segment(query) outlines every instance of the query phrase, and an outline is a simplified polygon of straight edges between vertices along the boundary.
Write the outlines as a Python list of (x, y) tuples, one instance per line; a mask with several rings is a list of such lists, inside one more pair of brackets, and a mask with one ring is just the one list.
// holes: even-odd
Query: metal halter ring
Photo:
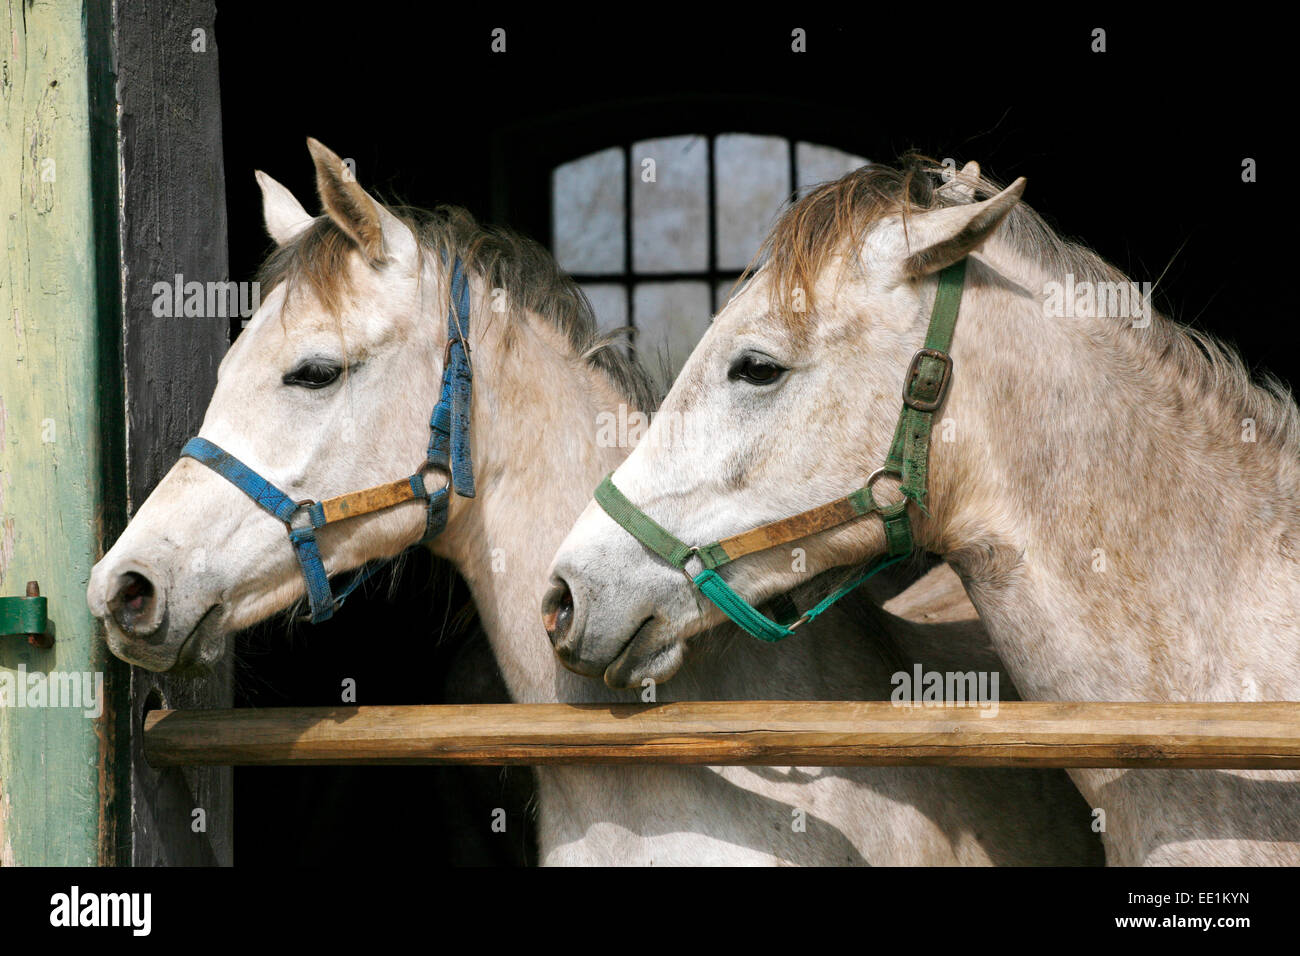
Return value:
[(445, 369), (451, 361), (451, 350), (453, 346), (459, 343), (462, 347), (464, 356), (472, 374), (472, 358), (470, 352), (469, 342), (463, 334), (458, 333), (457, 335), (448, 339), (444, 351), (443, 364)]
[(900, 470), (888, 467), (881, 467), (872, 472), (866, 481), (865, 485), (869, 490), (877, 480), (884, 475), (888, 474), (896, 476), (901, 480), (903, 475)]
[(883, 476), (888, 475), (896, 477), (901, 481), (903, 477), (901, 470), (886, 466), (877, 469), (871, 473), (866, 482), (865, 486), (876, 509), (885, 507), (875, 496), (873, 488), (874, 483)]
[[(311, 519), (310, 509), (318, 503), (312, 499), (302, 499), (295, 501), (296, 507), (285, 520), (285, 523), (291, 531), (304, 529), (316, 526)], [(300, 514), (305, 515), (308, 520), (308, 524), (295, 526), (294, 521)]]
[(692, 556), (699, 559), (699, 546), (689, 546), (686, 557), (683, 561), (680, 569), (692, 585), (694, 584), (694, 578), (689, 570), (687, 570), (686, 565)]
[[(444, 490), (450, 494), (452, 490), (452, 476), (449, 468), (439, 464), (426, 460), (417, 469), (415, 473), (420, 479), (425, 491), (425, 498), (430, 498), (435, 491)], [(426, 473), (435, 472), (443, 476), (445, 481), (441, 488), (430, 488), (426, 480)]]

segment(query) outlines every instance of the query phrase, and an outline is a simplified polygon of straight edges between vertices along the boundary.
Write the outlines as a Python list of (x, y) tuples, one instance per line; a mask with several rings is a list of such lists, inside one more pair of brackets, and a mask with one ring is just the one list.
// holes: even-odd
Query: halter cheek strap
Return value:
[(885, 473), (900, 476), (902, 494), (925, 510), (928, 472), (928, 451), (933, 417), (946, 396), (953, 372), (953, 362), (949, 354), (960, 307), (967, 261), (963, 259), (939, 273), (938, 288), (924, 345), (914, 356), (905, 375), (902, 398), (904, 405), (883, 469)]
[[(665, 562), (683, 571), (697, 588), (737, 625), (758, 639), (774, 643), (789, 636), (880, 571), (908, 557), (916, 547), (907, 508), (909, 499), (924, 510), (928, 469), (928, 449), (933, 416), (943, 402), (951, 381), (953, 365), (949, 352), (959, 310), (966, 264), (965, 258), (942, 271), (924, 347), (915, 354), (906, 373), (903, 390), (903, 407), (884, 466), (871, 475), (863, 487), (844, 497), (790, 517), (701, 546), (687, 546), (629, 501), (607, 475), (593, 495), (610, 517)], [(788, 609), (779, 621), (766, 616), (734, 591), (715, 570), (739, 557), (784, 545), (873, 513), (881, 516), (886, 539), (886, 552), (860, 576), (842, 586), (795, 620), (788, 597), (781, 599)], [(872, 493), (873, 483), (885, 474), (900, 477), (903, 499), (891, 505), (879, 505)], [(693, 576), (685, 568), (693, 557), (698, 559), (703, 570)]]
[[(426, 526), (420, 544), (434, 539), (446, 526), (450, 489), (467, 498), (475, 494), (469, 430), (472, 393), (472, 373), (467, 342), (470, 315), (469, 284), (459, 257), (451, 267), (451, 307), (448, 314), (448, 343), (440, 396), (430, 419), (431, 438), (424, 463), (408, 478), (318, 501), (296, 501), (245, 463), (208, 440), (197, 436), (186, 443), (180, 455), (197, 460), (235, 485), (257, 505), (286, 524), (288, 536), (304, 577), (312, 624), (329, 619), (351, 593), (385, 562), (366, 563), (337, 594), (332, 592), (315, 533), (327, 524), (389, 508), (414, 499), (426, 499)], [(446, 473), (448, 484), (429, 490), (424, 475), (430, 470)]]
[[(441, 394), (430, 421), (431, 434), (426, 463), (450, 474), (451, 483), (462, 497), (475, 497), (475, 489), (469, 437), (472, 394), (472, 368), (469, 358), (468, 336), (470, 303), (467, 278), (458, 258), (452, 268), (451, 287), (452, 306), (448, 316), (448, 334)], [(436, 535), (435, 531), (425, 536), (430, 538)]]

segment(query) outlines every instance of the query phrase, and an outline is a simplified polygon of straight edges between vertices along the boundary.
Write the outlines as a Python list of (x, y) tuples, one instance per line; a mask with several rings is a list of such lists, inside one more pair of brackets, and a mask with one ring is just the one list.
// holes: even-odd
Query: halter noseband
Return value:
[[(243, 491), (252, 501), (285, 524), (306, 584), (312, 624), (328, 620), (352, 592), (384, 562), (367, 563), (337, 595), (333, 593), (320, 553), (316, 532), (327, 524), (384, 509), (415, 499), (427, 500), (426, 528), (419, 544), (433, 540), (446, 525), (450, 489), (464, 497), (473, 497), (475, 493), (470, 441), (470, 413), (472, 394), (472, 373), (468, 342), (470, 307), (468, 283), (460, 258), (452, 263), (450, 283), (452, 304), (448, 314), (448, 338), (440, 396), (430, 419), (431, 438), (424, 463), (408, 478), (318, 501), (295, 501), (242, 461), (206, 439), (194, 436), (183, 448), (180, 454), (206, 465)], [(430, 491), (423, 476), (432, 469), (447, 474), (448, 484)]]
[[(960, 305), (966, 265), (965, 258), (939, 272), (937, 292), (925, 341), (908, 366), (903, 389), (903, 407), (885, 463), (869, 477), (865, 485), (849, 495), (801, 513), (701, 546), (687, 546), (630, 502), (607, 476), (595, 491), (595, 500), (618, 524), (666, 562), (687, 574), (693, 584), (736, 624), (756, 638), (773, 643), (790, 636), (800, 626), (812, 620), (878, 572), (912, 554), (915, 542), (907, 509), (909, 498), (925, 509), (929, 442), (933, 416), (945, 399), (954, 368), (949, 352)], [(859, 577), (842, 586), (801, 616), (786, 612), (778, 622), (762, 614), (728, 585), (715, 569), (745, 555), (777, 547), (838, 526), (871, 512), (881, 515), (888, 550)], [(891, 505), (880, 505), (873, 496), (872, 485), (884, 474), (899, 476), (903, 499)], [(693, 576), (685, 567), (692, 558), (698, 559), (703, 570)], [(788, 611), (794, 610), (787, 598)]]

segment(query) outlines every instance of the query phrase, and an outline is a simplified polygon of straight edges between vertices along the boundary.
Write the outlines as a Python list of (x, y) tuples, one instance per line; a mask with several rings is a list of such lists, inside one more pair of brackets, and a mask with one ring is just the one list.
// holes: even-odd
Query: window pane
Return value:
[[(635, 272), (656, 273), (706, 269), (708, 264), (707, 235), (707, 201), (708, 185), (707, 142), (703, 136), (680, 136), (637, 142), (631, 149), (632, 169), (633, 263)], [(653, 172), (653, 181), (645, 181)]]
[(715, 142), (717, 217), (717, 264), (720, 269), (743, 269), (752, 259), (790, 193), (790, 166), (789, 143), (784, 138), (743, 134), (727, 134), (718, 136)]
[(623, 272), (625, 256), (624, 213), (624, 155), (621, 148), (611, 148), (559, 166), (553, 173), (553, 219), (554, 253), (561, 266), (571, 272), (602, 274)]
[(796, 171), (800, 196), (806, 194), (812, 186), (837, 179), (867, 163), (867, 159), (834, 148), (803, 142), (796, 145)]
[(625, 327), (628, 323), (627, 296), (625, 288), (621, 285), (606, 283), (585, 283), (580, 286), (591, 303), (595, 315), (597, 328), (603, 332)]
[[(704, 282), (661, 282), (637, 284), (634, 291), (637, 355), (642, 364), (666, 386), (671, 382), (710, 323), (712, 313), (709, 300), (709, 286)], [(664, 374), (665, 365), (669, 373)]]

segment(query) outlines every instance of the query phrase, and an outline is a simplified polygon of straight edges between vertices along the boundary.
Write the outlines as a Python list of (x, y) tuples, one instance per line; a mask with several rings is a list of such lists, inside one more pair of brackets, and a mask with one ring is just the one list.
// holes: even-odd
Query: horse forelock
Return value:
[[(832, 268), (857, 264), (867, 235), (880, 221), (899, 215), (905, 228), (910, 215), (995, 196), (1004, 187), (987, 177), (967, 180), (974, 192), (943, 188), (951, 176), (951, 168), (925, 156), (908, 153), (896, 166), (869, 163), (839, 179), (819, 185), (791, 205), (779, 218), (745, 274), (761, 269), (767, 280), (770, 315), (801, 339), (816, 319), (817, 290)], [(1258, 435), (1300, 459), (1300, 412), (1285, 385), (1266, 374), (1258, 383), (1238, 354), (1229, 346), (1204, 333), (1177, 324), (1153, 309), (1149, 328), (1132, 330), (1129, 320), (1108, 321), (1114, 334), (1123, 333), (1197, 388), (1217, 396), (1227, 410), (1255, 419)], [(1130, 277), (1087, 247), (1063, 238), (1031, 207), (1022, 201), (1013, 208), (988, 244), (1024, 260), (1053, 279), (1071, 273), (1076, 281), (1131, 283)]]
[(929, 172), (940, 173), (944, 167), (921, 157), (904, 157), (903, 169), (881, 164), (868, 164), (836, 180), (818, 185), (784, 211), (762, 245), (746, 273), (762, 268), (768, 280), (769, 310), (796, 331), (810, 322), (816, 308), (818, 282), (837, 260), (842, 263), (855, 262), (869, 230), (881, 220), (897, 214), (908, 216), (915, 209), (928, 209), (938, 205)]
[(257, 279), (263, 296), (268, 296), (281, 282), (285, 284), (284, 308), (288, 307), (300, 287), (305, 286), (318, 300), (326, 312), (337, 316), (350, 301), (354, 293), (349, 259), (356, 246), (353, 240), (327, 216), (320, 216), (291, 241), (273, 250), (259, 269)]
[[(576, 282), (561, 269), (547, 248), (506, 228), (480, 224), (465, 208), (444, 205), (431, 210), (403, 206), (388, 209), (412, 230), (424, 254), (460, 259), (467, 271), (480, 277), (486, 289), (502, 290), (510, 307), (503, 314), (507, 322), (523, 321), (527, 312), (538, 316), (564, 335), (575, 355), (600, 372), (639, 409), (654, 409), (658, 398), (653, 381), (640, 364), (612, 344), (616, 336), (600, 335), (589, 301)], [(299, 287), (307, 287), (327, 312), (336, 316), (356, 298), (353, 277), (355, 242), (327, 216), (321, 216), (290, 242), (270, 253), (257, 276), (264, 297), (281, 283), (286, 283), (285, 308)], [(450, 288), (443, 306), (444, 310), (450, 306)], [(503, 341), (510, 346), (509, 326)]]

